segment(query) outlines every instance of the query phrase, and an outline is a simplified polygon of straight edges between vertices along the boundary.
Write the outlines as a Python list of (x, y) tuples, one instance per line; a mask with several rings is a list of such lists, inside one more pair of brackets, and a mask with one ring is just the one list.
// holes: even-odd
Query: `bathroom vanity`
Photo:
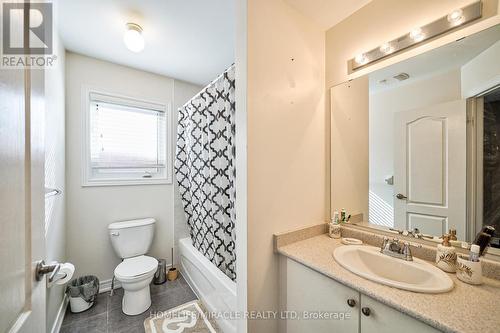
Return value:
[[(410, 332), (437, 332), (439, 331), (407, 315), (401, 313), (366, 295), (344, 285), (302, 264), (287, 258), (284, 263), (286, 267), (286, 293), (286, 310), (302, 313), (308, 312), (312, 309), (318, 309), (311, 312), (310, 316), (320, 316), (319, 312), (315, 315), (315, 311), (322, 311), (329, 317), (332, 310), (332, 319), (316, 320), (292, 320), (287, 322), (287, 332), (303, 332), (307, 331), (320, 332), (329, 332), (333, 331), (344, 332), (399, 332), (401, 327), (405, 327)], [(304, 281), (308, 282), (308, 287), (304, 288)]]
[[(500, 34), (500, 25), (493, 25), (481, 31), (464, 35), (442, 46), (402, 57), (396, 61), (384, 47), (374, 49), (374, 54), (385, 58), (372, 67), (369, 50), (352, 60), (358, 67), (350, 68), (348, 81), (330, 87), (331, 151), (330, 162), (330, 219), (336, 224), (339, 211), (363, 216), (342, 226), (342, 236), (359, 238), (377, 249), (345, 248), (340, 241), (327, 237), (324, 225), (276, 236), (275, 250), (280, 254), (280, 300), (282, 309), (302, 318), (282, 320), (282, 332), (482, 332), (500, 332), (500, 199)], [(471, 283), (479, 283), (482, 275), (483, 284), (473, 285), (459, 281), (455, 273), (445, 273), (435, 266), (436, 257), (452, 271), (458, 269), (460, 278)], [(470, 260), (469, 248), (473, 257), (482, 254), (477, 260)], [(386, 258), (396, 254), (400, 256), (390, 261)], [(462, 263), (475, 263), (475, 269)], [(410, 260), (414, 257), (427, 261)]]
[[(333, 253), (337, 247), (343, 246), (339, 240), (329, 238), (326, 233), (276, 248), (280, 257), (280, 295), (281, 307), (290, 317), (282, 322), (282, 332), (400, 332), (403, 327), (405, 333), (416, 332), (497, 332), (500, 327), (500, 317), (493, 315), (500, 307), (500, 281), (486, 278), (482, 286), (472, 286), (457, 280), (454, 274), (447, 274), (455, 285), (451, 291), (435, 294), (418, 293), (390, 287), (369, 280), (350, 272), (334, 260)], [(320, 320), (306, 320), (311, 317)], [(292, 318), (296, 315), (303, 319)]]

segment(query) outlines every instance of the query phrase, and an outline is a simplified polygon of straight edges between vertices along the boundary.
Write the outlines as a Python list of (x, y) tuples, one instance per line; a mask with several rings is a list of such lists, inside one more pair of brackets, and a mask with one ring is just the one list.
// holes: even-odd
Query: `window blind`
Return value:
[(109, 173), (113, 170), (117, 171), (143, 172), (165, 167), (165, 149), (166, 121), (165, 112), (151, 108), (133, 106), (127, 102), (119, 104), (105, 101), (100, 98), (91, 98), (90, 107), (90, 161), (92, 169), (106, 169)]

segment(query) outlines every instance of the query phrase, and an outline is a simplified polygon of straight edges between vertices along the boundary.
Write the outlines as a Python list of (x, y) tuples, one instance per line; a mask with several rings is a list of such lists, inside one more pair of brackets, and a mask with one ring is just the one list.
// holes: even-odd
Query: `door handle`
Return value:
[(402, 200), (406, 200), (407, 198), (408, 197), (400, 193), (399, 192), (396, 196), (396, 198)]
[(354, 307), (356, 305), (356, 301), (353, 299), (349, 299), (348, 298), (347, 303), (349, 307)]
[(61, 265), (58, 263), (44, 264), (46, 263), (42, 260), (37, 263), (35, 270), (35, 275), (36, 281), (38, 281), (42, 280), (43, 276), (50, 273), (49, 280), (49, 282), (52, 282), (57, 273), (59, 272)]
[(370, 316), (371, 312), (370, 308), (366, 307), (364, 307), (360, 310), (362, 311), (363, 315), (368, 316)]

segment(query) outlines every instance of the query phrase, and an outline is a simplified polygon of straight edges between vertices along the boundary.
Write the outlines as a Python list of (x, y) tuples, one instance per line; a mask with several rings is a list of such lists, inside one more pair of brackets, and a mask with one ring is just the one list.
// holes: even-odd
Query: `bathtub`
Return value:
[(209, 312), (213, 312), (227, 314), (227, 316), (219, 315), (215, 317), (216, 322), (225, 333), (232, 333), (236, 332), (236, 320), (231, 320), (227, 318), (230, 314), (236, 310), (237, 301), (236, 296), (236, 283), (234, 282), (223, 273), (212, 263), (206, 258), (193, 246), (190, 238), (179, 239), (180, 269), (182, 274), (188, 283), (206, 307)]

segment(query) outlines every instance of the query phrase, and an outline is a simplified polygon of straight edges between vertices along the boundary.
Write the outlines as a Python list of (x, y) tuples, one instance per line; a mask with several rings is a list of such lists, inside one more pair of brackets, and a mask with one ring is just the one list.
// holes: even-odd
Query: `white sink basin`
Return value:
[(335, 259), (341, 266), (354, 273), (367, 279), (386, 285), (400, 289), (423, 293), (442, 293), (452, 290), (454, 285), (449, 276), (438, 268), (422, 260), (415, 258), (411, 261), (407, 261), (391, 257), (387, 255), (380, 253), (378, 248), (367, 246), (354, 246), (349, 245), (336, 248), (333, 254)]

